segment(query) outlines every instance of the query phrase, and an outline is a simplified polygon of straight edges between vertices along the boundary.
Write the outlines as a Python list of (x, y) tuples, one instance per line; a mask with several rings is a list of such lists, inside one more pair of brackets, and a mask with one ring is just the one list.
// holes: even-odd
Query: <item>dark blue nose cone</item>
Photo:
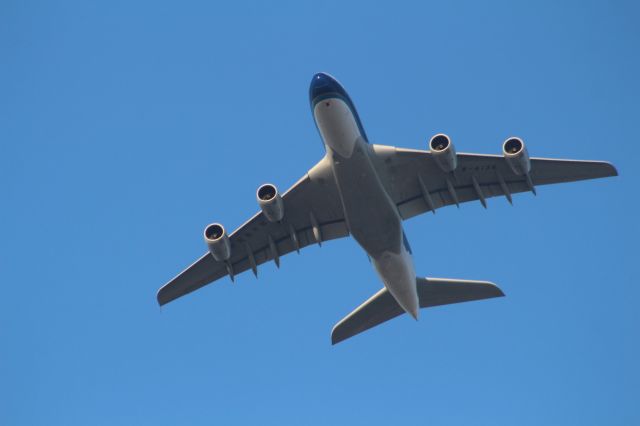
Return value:
[(365, 133), (357, 112), (354, 105), (346, 91), (338, 81), (327, 73), (318, 73), (314, 75), (310, 84), (309, 95), (312, 113), (314, 110), (316, 105), (321, 101), (326, 99), (337, 98), (345, 102), (351, 111), (363, 138), (368, 144), (368, 139)]
[(346, 92), (342, 86), (331, 75), (324, 73), (318, 73), (314, 75), (310, 84), (309, 96), (312, 107), (319, 101), (331, 97), (337, 97), (345, 99), (348, 99)]

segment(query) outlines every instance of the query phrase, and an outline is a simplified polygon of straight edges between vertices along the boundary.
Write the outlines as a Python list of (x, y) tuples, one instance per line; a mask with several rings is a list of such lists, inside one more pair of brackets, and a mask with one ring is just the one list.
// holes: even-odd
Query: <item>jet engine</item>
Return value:
[(257, 191), (257, 197), (258, 203), (265, 217), (271, 222), (278, 222), (282, 220), (284, 215), (284, 205), (281, 197), (275, 185), (267, 183), (259, 187)]
[(434, 159), (440, 168), (446, 173), (454, 171), (457, 166), (457, 158), (455, 149), (450, 139), (447, 135), (441, 133), (432, 137), (429, 143), (429, 148)]
[(221, 224), (214, 223), (207, 226), (204, 231), (204, 238), (210, 252), (217, 261), (224, 261), (229, 259), (231, 255), (231, 250), (230, 241), (225, 229)]
[(529, 156), (524, 143), (521, 138), (514, 137), (510, 137), (503, 143), (503, 154), (510, 168), (515, 174), (520, 176), (529, 174), (531, 167)]

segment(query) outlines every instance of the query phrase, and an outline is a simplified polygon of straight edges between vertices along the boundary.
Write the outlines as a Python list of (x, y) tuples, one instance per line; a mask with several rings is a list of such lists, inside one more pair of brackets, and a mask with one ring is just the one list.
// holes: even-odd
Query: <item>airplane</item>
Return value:
[(257, 278), (259, 265), (272, 260), (278, 268), (281, 256), (311, 245), (351, 235), (367, 254), (383, 285), (381, 289), (335, 325), (331, 334), (331, 343), (335, 344), (405, 313), (417, 320), (420, 308), (505, 296), (493, 282), (417, 277), (412, 258), (412, 251), (402, 226), (404, 220), (451, 205), (478, 200), (486, 209), (488, 197), (504, 196), (512, 204), (512, 194), (529, 191), (536, 195), (536, 186), (613, 176), (618, 176), (615, 167), (608, 162), (530, 158), (524, 141), (517, 137), (507, 137), (502, 146), (502, 155), (457, 153), (449, 136), (440, 132), (430, 139), (427, 151), (370, 144), (353, 102), (341, 84), (328, 73), (317, 73), (312, 78), (309, 90), (309, 99), (313, 117), (326, 150), (325, 156), (282, 195), (274, 184), (266, 183), (258, 187), (256, 195), (260, 211), (229, 235), (220, 223), (209, 224), (203, 231), (208, 251), (194, 263), (158, 290), (157, 299), (161, 306), (226, 276), (233, 281), (235, 276), (250, 269)]

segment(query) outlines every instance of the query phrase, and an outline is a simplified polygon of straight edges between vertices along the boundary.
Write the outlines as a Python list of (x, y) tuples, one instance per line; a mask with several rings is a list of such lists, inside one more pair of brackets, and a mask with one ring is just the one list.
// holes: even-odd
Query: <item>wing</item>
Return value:
[(374, 145), (376, 168), (382, 176), (388, 192), (397, 205), (401, 216), (405, 219), (448, 205), (479, 200), (486, 206), (486, 197), (505, 196), (511, 203), (511, 194), (528, 191), (536, 191), (534, 186), (598, 178), (617, 175), (616, 167), (606, 162), (531, 158), (530, 181), (524, 176), (515, 175), (502, 156), (461, 153), (457, 154), (458, 164), (456, 171), (448, 174), (441, 171), (428, 151), (404, 149), (387, 146)]
[(271, 223), (259, 212), (237, 229), (229, 236), (231, 245), (231, 257), (228, 263), (216, 261), (208, 252), (161, 288), (157, 295), (158, 304), (163, 305), (225, 276), (231, 274), (231, 278), (251, 268), (257, 276), (257, 266), (273, 259), (279, 265), (279, 257), (309, 245), (347, 236), (348, 232), (338, 192), (328, 159), (325, 157), (286, 192), (282, 196), (286, 215), (281, 223)]

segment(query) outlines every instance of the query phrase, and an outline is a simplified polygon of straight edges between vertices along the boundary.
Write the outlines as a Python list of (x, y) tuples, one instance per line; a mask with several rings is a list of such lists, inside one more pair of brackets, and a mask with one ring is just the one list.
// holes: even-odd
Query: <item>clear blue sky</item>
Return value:
[[(456, 2), (377, 3), (309, 2), (267, 3), (166, 1), (42, 2), (4, 0), (0, 5), (0, 290), (0, 425), (267, 425), (386, 424), (493, 425), (639, 425), (640, 356), (637, 270), (638, 254), (640, 16), (637, 2)], [(621, 177), (540, 188), (538, 196), (520, 194), (511, 208), (504, 199), (490, 199), (486, 212), (477, 202), (412, 219), (405, 224), (419, 275), (494, 280), (508, 297), (423, 311), (419, 323), (403, 317), (332, 348), (328, 337), (333, 324), (382, 286), (363, 252), (352, 239), (336, 241), (283, 258), (281, 270), (266, 264), (257, 282), (251, 274), (213, 284), (160, 310), (155, 302), (155, 290), (205, 251), (201, 230), (215, 220), (233, 229), (256, 211), (255, 188), (268, 180), (286, 190), (324, 154), (309, 108), (307, 94), (310, 77), (319, 70), (334, 74), (350, 92), (372, 142), (424, 149), (431, 134), (446, 131), (461, 152), (499, 153), (502, 140), (511, 134), (525, 138), (532, 156), (609, 160), (618, 167)]]

